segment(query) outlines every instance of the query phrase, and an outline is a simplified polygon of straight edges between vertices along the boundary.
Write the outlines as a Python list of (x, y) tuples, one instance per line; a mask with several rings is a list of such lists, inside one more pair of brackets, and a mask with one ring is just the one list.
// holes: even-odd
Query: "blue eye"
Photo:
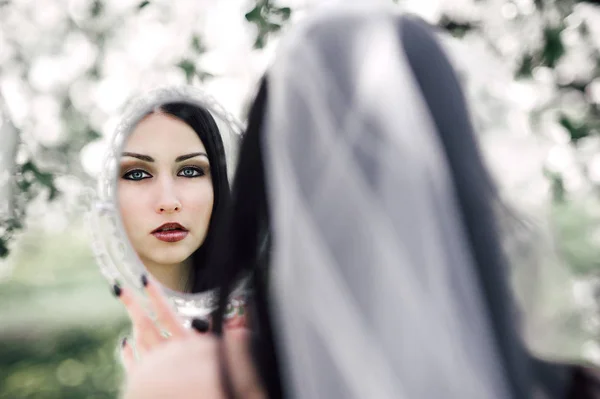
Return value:
[(204, 175), (205, 174), (203, 170), (196, 167), (184, 167), (178, 174), (178, 176), (180, 176), (188, 178), (199, 177)]
[(127, 180), (138, 181), (152, 177), (150, 174), (142, 170), (138, 169), (127, 172), (124, 176), (123, 174), (123, 179)]

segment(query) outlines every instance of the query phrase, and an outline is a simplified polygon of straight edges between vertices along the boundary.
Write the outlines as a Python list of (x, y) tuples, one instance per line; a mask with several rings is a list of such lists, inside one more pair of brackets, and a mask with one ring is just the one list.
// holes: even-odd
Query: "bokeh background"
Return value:
[[(119, 338), (128, 333), (128, 323), (121, 305), (113, 298), (93, 259), (85, 218), (84, 189), (94, 186), (105, 147), (117, 123), (121, 109), (129, 98), (157, 85), (189, 83), (204, 88), (243, 122), (258, 80), (275, 54), (278, 38), (319, 5), (337, 6), (334, 1), (302, 0), (189, 0), (165, 1), (99, 0), (0, 0), (0, 399), (33, 398), (116, 398), (122, 380), (116, 354)], [(600, 166), (600, 6), (597, 1), (551, 0), (379, 0), (414, 13), (440, 28), (440, 34), (463, 79), (492, 168), (512, 194), (536, 206), (546, 204), (552, 211), (569, 275), (575, 281), (582, 280), (574, 299), (589, 304), (595, 298), (590, 276), (600, 276), (598, 249), (600, 208), (597, 203)]]

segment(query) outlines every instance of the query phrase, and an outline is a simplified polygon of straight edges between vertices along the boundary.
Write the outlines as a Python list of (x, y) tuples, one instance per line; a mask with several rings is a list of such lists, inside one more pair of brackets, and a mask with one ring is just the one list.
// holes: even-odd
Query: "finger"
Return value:
[(159, 324), (170, 333), (173, 338), (179, 338), (189, 336), (190, 331), (185, 328), (182, 322), (173, 309), (160, 288), (153, 278), (144, 274), (141, 277), (142, 283), (146, 290)]
[[(248, 326), (248, 320), (247, 307), (245, 303), (246, 302), (236, 301), (235, 309), (228, 313), (223, 319), (223, 325), (224, 329), (247, 328)], [(208, 319), (209, 325), (209, 330), (212, 331), (213, 329), (213, 320), (215, 313), (219, 310), (216, 310), (210, 314)]]
[(225, 320), (225, 324), (224, 325), (225, 329), (245, 328), (248, 326), (247, 323), (247, 315), (244, 311), (240, 311)]
[(121, 357), (121, 361), (124, 367), (127, 374), (130, 374), (133, 370), (136, 362), (135, 357), (132, 346), (128, 342), (126, 337), (122, 339), (121, 346), (121, 352), (120, 350)]
[(141, 353), (145, 353), (160, 343), (165, 339), (161, 334), (159, 328), (148, 315), (130, 290), (121, 288), (117, 284), (114, 287), (114, 292), (125, 306), (126, 309), (132, 322), (134, 335), (136, 342), (136, 347)]
[(246, 316), (239, 316), (237, 315), (233, 317), (226, 320), (225, 325), (225, 329), (227, 329), (246, 328), (247, 326)]
[(193, 329), (199, 333), (203, 334), (209, 331), (211, 326), (209, 321), (202, 319), (194, 319), (191, 321), (191, 325), (192, 329)]
[(251, 356), (250, 345), (250, 330), (243, 328), (231, 328), (224, 331), (224, 341), (227, 359), (227, 365), (233, 387), (237, 394), (249, 397), (263, 397), (263, 390)]
[(231, 303), (233, 307), (227, 318), (225, 318), (224, 323), (224, 329), (244, 328), (248, 328), (248, 308), (244, 297), (237, 297), (232, 300)]

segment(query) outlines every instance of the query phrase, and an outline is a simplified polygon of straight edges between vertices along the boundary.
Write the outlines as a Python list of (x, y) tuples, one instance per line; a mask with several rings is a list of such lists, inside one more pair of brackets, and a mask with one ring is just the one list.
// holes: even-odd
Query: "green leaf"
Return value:
[(259, 21), (263, 20), (262, 13), (261, 14), (262, 7), (261, 7), (257, 5), (249, 12), (245, 14), (245, 17), (248, 22), (259, 22)]
[(48, 201), (52, 201), (54, 200), (60, 196), (60, 191), (53, 185), (49, 188)]
[(259, 33), (255, 41), (254, 46), (255, 49), (260, 49), (264, 48), (265, 44), (265, 34), (263, 33)]
[(43, 172), (39, 172), (36, 174), (36, 178), (40, 184), (50, 189), (54, 188), (54, 177), (51, 173)]
[(278, 8), (273, 10), (273, 13), (280, 15), (283, 21), (287, 21), (290, 18), (291, 14), (291, 8), (287, 7), (281, 7), (283, 8)]
[(544, 30), (544, 48), (542, 54), (543, 64), (551, 68), (554, 68), (561, 57), (564, 55), (565, 51), (561, 38), (561, 33), (564, 27), (546, 27)]
[(193, 77), (196, 73), (196, 69), (195, 64), (191, 61), (187, 59), (180, 61), (177, 65), (177, 67), (181, 68), (184, 72), (185, 73), (187, 82), (191, 84)]
[(583, 21), (578, 28), (579, 33), (584, 37), (589, 37), (590, 33), (590, 31), (588, 25), (585, 21)]
[(87, 142), (91, 142), (99, 139), (103, 136), (100, 133), (93, 129), (89, 129), (88, 131), (87, 129), (86, 136)]
[(438, 23), (438, 26), (444, 29), (450, 33), (454, 37), (458, 38), (462, 38), (469, 32), (475, 29), (476, 26), (470, 22), (462, 22), (456, 21), (445, 15), (444, 14)]
[(31, 182), (24, 180), (19, 180), (17, 183), (18, 186), (20, 190), (24, 192), (28, 192), (32, 184)]
[(199, 71), (197, 74), (198, 77), (201, 82), (211, 78), (214, 78), (214, 75), (210, 73), (202, 71)]
[(7, 244), (3, 238), (0, 238), (0, 258), (5, 258), (8, 256), (9, 252), (9, 250)]
[(534, 65), (534, 61), (533, 56), (529, 54), (525, 54), (522, 59), (519, 67), (516, 73), (516, 78), (528, 78), (532, 77), (532, 73)]
[(273, 23), (269, 23), (267, 27), (267, 31), (270, 32), (278, 32), (281, 28), (282, 26), (279, 24)]
[(575, 122), (566, 115), (562, 114), (559, 119), (559, 123), (566, 129), (567, 129), (572, 139), (575, 143), (579, 140), (588, 136), (589, 134), (589, 130), (585, 124)]
[(37, 183), (48, 189), (49, 193), (48, 200), (50, 201), (55, 199), (60, 193), (54, 183), (54, 177), (53, 173), (40, 171), (38, 167), (33, 162), (29, 161), (21, 165), (22, 178), (18, 180), (18, 185), (21, 190), (27, 193), (33, 185)]
[(206, 49), (201, 40), (199, 36), (195, 35), (192, 39), (191, 44), (192, 49), (197, 53), (200, 54), (205, 53)]
[(551, 184), (552, 198), (554, 203), (563, 203), (566, 199), (566, 190), (564, 185), (564, 181), (561, 175), (554, 172), (551, 172), (547, 170), (543, 171), (545, 177), (549, 179)]
[(54, 183), (54, 176), (50, 173), (39, 173), (36, 177), (38, 181), (42, 186), (46, 187), (49, 191), (48, 196), (48, 200), (51, 201), (57, 198), (60, 194)]
[(104, 10), (104, 5), (101, 0), (94, 0), (92, 3), (90, 10), (90, 15), (94, 18), (95, 18), (101, 15)]
[(145, 7), (150, 4), (150, 1), (145, 1), (141, 2), (138, 6), (138, 10), (140, 10), (144, 8)]
[(92, 78), (96, 80), (100, 78), (100, 67), (98, 64), (94, 64), (88, 71), (87, 74)]
[(292, 12), (292, 9), (288, 7), (274, 7), (269, 0), (255, 0), (255, 7), (245, 15), (246, 20), (251, 23), (256, 25), (258, 29), (256, 40), (255, 38), (254, 48), (259, 49), (263, 48), (266, 44), (269, 34), (280, 31), (285, 21), (289, 20)]

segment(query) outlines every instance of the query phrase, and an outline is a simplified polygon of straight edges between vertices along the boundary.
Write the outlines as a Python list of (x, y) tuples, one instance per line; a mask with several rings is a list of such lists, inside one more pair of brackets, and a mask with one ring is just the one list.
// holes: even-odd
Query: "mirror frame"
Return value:
[[(92, 237), (92, 249), (96, 260), (104, 277), (112, 284), (118, 283), (133, 288), (139, 293), (144, 293), (140, 276), (147, 271), (130, 243), (123, 224), (118, 205), (117, 188), (119, 174), (120, 156), (129, 136), (133, 129), (148, 112), (163, 104), (171, 102), (185, 102), (202, 107), (212, 113), (220, 128), (224, 122), (229, 132), (221, 132), (228, 169), (228, 179), (231, 184), (243, 131), (242, 125), (211, 96), (200, 89), (190, 86), (170, 86), (158, 88), (144, 94), (130, 102), (122, 116), (107, 150), (97, 184), (97, 191), (91, 203), (88, 221)], [(163, 291), (173, 304), (177, 312), (189, 323), (192, 318), (207, 316), (216, 306), (219, 294), (215, 290), (199, 293), (186, 293), (176, 291), (161, 285)], [(243, 280), (230, 295), (232, 301), (237, 302), (245, 293), (247, 280)]]

